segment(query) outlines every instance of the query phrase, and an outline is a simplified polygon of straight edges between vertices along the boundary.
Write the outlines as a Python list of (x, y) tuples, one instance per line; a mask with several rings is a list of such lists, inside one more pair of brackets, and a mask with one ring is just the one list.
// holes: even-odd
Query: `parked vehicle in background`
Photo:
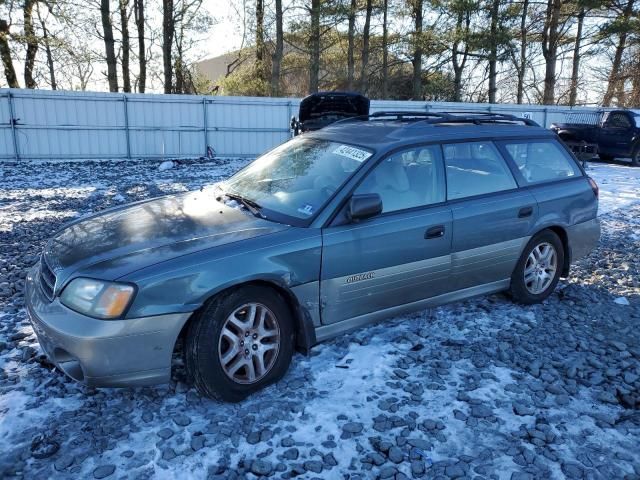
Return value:
[(291, 120), (291, 126), (294, 136), (305, 132), (318, 130), (337, 121), (355, 117), (366, 116), (369, 114), (370, 102), (368, 98), (360, 94), (347, 92), (319, 92), (321, 93), (312, 94), (301, 100), (299, 108), (298, 118), (293, 117)]
[(484, 294), (508, 291), (515, 301), (527, 304), (542, 302), (554, 291), (560, 277), (568, 274), (570, 263), (589, 253), (599, 240), (597, 187), (555, 134), (528, 120), (508, 115), (387, 112), (340, 123), (294, 138), (264, 155), (220, 185), (117, 207), (74, 221), (54, 235), (26, 279), (26, 302), (32, 325), (48, 358), (70, 377), (93, 386), (143, 385), (169, 381), (173, 350), (179, 336), (183, 336), (187, 372), (203, 395), (236, 401), (284, 376), (296, 347), (306, 351), (319, 342), (387, 317)]
[(573, 113), (568, 115), (568, 123), (553, 123), (550, 127), (576, 154), (597, 154), (603, 161), (610, 161), (617, 157), (630, 158), (633, 166), (640, 166), (640, 114), (630, 110), (615, 110), (591, 113)]

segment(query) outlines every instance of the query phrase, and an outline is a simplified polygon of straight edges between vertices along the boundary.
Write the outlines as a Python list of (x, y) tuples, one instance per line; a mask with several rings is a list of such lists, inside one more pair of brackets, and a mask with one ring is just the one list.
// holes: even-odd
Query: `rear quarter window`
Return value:
[(581, 172), (575, 162), (565, 150), (553, 140), (537, 140), (535, 141), (524, 141), (502, 142), (527, 184), (534, 184), (544, 182), (560, 180), (577, 176), (581, 176)]

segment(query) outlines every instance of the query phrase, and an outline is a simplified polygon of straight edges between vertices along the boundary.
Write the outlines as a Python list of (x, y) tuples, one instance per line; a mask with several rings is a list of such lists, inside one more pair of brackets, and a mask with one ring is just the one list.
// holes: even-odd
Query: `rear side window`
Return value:
[(563, 179), (571, 177), (579, 176), (581, 172), (573, 160), (556, 142), (543, 140), (529, 142), (525, 141), (503, 142), (504, 146), (512, 158), (523, 177), (528, 184), (532, 184)]
[(518, 188), (515, 180), (505, 161), (495, 146), (490, 142), (472, 142), (468, 143), (447, 144), (443, 146), (447, 180), (447, 196), (450, 200)]

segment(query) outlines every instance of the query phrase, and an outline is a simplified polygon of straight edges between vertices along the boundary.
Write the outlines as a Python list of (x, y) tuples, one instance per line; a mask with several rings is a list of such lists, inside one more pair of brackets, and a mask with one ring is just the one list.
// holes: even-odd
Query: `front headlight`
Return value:
[(60, 301), (69, 308), (83, 314), (102, 319), (111, 319), (120, 317), (129, 305), (135, 292), (135, 287), (129, 284), (109, 282), (86, 278), (76, 278), (64, 289), (60, 297)]

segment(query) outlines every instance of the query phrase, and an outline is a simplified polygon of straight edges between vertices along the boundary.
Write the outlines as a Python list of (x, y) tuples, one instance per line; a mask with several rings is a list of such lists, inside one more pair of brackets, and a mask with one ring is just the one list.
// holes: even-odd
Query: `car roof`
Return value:
[(315, 132), (304, 134), (311, 137), (349, 144), (354, 144), (379, 150), (387, 150), (409, 144), (448, 141), (495, 139), (531, 137), (555, 137), (555, 133), (542, 127), (509, 123), (495, 123), (469, 124), (461, 123), (449, 124), (445, 123), (433, 124), (418, 122), (380, 121), (371, 122), (363, 121), (333, 124)]

